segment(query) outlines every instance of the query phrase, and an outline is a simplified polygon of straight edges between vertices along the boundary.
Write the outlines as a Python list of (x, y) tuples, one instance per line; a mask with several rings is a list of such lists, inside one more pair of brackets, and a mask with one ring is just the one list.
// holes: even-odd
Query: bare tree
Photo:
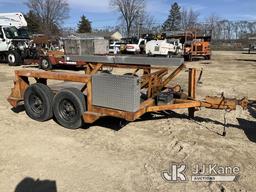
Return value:
[(217, 15), (213, 14), (211, 15), (207, 18), (206, 19), (206, 29), (208, 32), (209, 30), (213, 39), (218, 39), (219, 35), (217, 28), (218, 23), (220, 20), (220, 19)]
[(234, 27), (233, 28), (234, 32), (233, 30), (235, 37), (235, 39), (238, 39), (239, 37), (239, 29), (238, 22), (233, 22)]
[(249, 22), (248, 24), (248, 28), (250, 33), (253, 34), (256, 32), (256, 22), (255, 21), (253, 22)]
[(145, 7), (145, 1), (143, 0), (111, 0), (110, 5), (115, 9), (121, 13), (121, 18), (125, 23), (126, 31), (128, 38), (131, 34), (132, 25), (134, 24), (134, 23), (136, 19), (140, 17), (141, 13), (144, 13)]
[[(220, 20), (212, 23), (209, 21), (208, 23), (209, 27), (210, 28), (213, 30), (213, 36), (212, 36), (214, 40), (232, 40), (236, 39), (236, 40), (240, 39), (244, 39), (249, 37), (250, 36), (256, 35), (256, 22), (242, 21), (236, 21), (224, 20)], [(211, 27), (211, 23), (213, 27), (211, 28)]]
[(131, 28), (131, 35), (137, 35), (139, 36), (143, 34), (152, 33), (153, 29), (155, 26), (155, 18), (151, 15), (145, 12), (146, 11), (141, 11), (140, 15), (136, 18)]
[(194, 30), (196, 27), (198, 22), (198, 18), (200, 14), (192, 9), (191, 7), (189, 10), (183, 9), (181, 15), (181, 21), (182, 29), (185, 31), (190, 30)]
[(29, 0), (25, 3), (32, 12), (37, 15), (40, 20), (40, 24), (42, 28), (42, 32), (49, 33), (55, 33), (60, 27), (62, 23), (63, 25), (64, 20), (68, 18), (69, 16), (69, 5), (67, 1), (68, 0)]
[(154, 16), (147, 14), (146, 14), (144, 18), (143, 25), (143, 32), (146, 33), (153, 33), (157, 32), (155, 30), (156, 26), (156, 22)]

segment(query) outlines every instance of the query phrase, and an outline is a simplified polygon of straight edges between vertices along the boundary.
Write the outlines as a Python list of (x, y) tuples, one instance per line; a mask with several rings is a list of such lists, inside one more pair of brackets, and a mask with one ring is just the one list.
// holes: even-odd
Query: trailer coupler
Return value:
[(247, 98), (245, 96), (244, 98), (240, 100), (234, 99), (225, 98), (223, 94), (221, 97), (215, 97), (207, 96), (205, 100), (201, 102), (201, 107), (203, 107), (213, 109), (220, 109), (229, 111), (236, 110), (236, 107), (237, 105), (242, 107), (243, 110), (246, 110), (248, 107), (248, 103), (249, 103)]

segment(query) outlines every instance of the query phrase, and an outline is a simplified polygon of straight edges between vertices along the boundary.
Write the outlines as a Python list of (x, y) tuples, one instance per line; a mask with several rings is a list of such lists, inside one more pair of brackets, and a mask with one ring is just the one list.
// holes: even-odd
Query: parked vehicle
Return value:
[(256, 44), (250, 44), (248, 49), (248, 53), (249, 55), (252, 51), (256, 51)]
[(110, 41), (109, 49), (109, 53), (113, 53), (116, 54), (120, 53), (121, 49), (121, 42), (117, 41)]
[(126, 52), (131, 53), (138, 54), (136, 53), (141, 53), (145, 52), (146, 40), (141, 38), (137, 40), (134, 40), (133, 42), (126, 45)]
[(10, 66), (14, 66), (19, 65), (23, 63), (24, 59), (32, 55), (35, 53), (31, 53), (35, 50), (33, 49), (29, 49), (30, 38), (29, 37), (27, 29), (27, 23), (22, 13), (0, 13), (0, 56), (2, 60), (8, 61), (8, 62)]
[(248, 38), (249, 42), (249, 44), (248, 48), (244, 48), (244, 50), (248, 51), (248, 54), (252, 54), (250, 53), (256, 51), (256, 37), (253, 36)]
[(211, 55), (210, 42), (203, 39), (193, 39), (195, 40), (185, 42), (184, 47), (184, 56), (185, 60), (189, 60), (189, 61), (193, 59), (193, 57), (202, 57), (207, 60), (209, 60), (211, 59)]
[(206, 30), (204, 34), (199, 34), (195, 31), (187, 31), (184, 33), (185, 32), (180, 32), (169, 34), (167, 34), (167, 38), (181, 39), (180, 40), (180, 41), (183, 45), (183, 51), (184, 59), (186, 60), (190, 60), (190, 61), (194, 58), (203, 58), (209, 60), (211, 59), (211, 46), (210, 48), (211, 40), (211, 32)]
[(146, 54), (149, 56), (154, 56), (159, 55), (164, 56), (171, 57), (174, 55), (181, 55), (182, 53), (182, 45), (179, 40), (180, 39), (167, 39), (163, 40), (155, 40), (149, 41), (146, 45)]

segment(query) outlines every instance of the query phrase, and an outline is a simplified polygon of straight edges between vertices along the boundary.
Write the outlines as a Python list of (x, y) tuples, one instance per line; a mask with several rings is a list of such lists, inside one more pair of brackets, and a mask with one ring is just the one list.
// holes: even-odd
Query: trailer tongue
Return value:
[[(221, 97), (208, 97), (204, 100), (196, 100), (197, 70), (194, 68), (189, 68), (188, 83), (188, 93), (184, 93), (180, 85), (171, 86), (170, 83), (186, 66), (182, 59), (162, 59), (142, 58), (94, 56), (73, 56), (68, 59), (74, 61), (80, 66), (85, 67), (85, 74), (81, 74), (69, 72), (48, 71), (36, 70), (28, 70), (24, 69), (15, 71), (15, 77), (14, 86), (8, 99), (9, 103), (15, 108), (20, 102), (24, 101), (25, 108), (28, 115), (33, 119), (40, 121), (48, 120), (54, 116), (61, 125), (67, 128), (77, 128), (81, 127), (83, 122), (88, 123), (92, 123), (104, 116), (112, 116), (130, 121), (134, 121), (146, 113), (187, 108), (190, 117), (194, 117), (194, 114), (199, 108), (204, 107), (212, 109), (235, 110), (237, 105), (239, 105), (246, 110), (248, 102), (246, 98), (240, 100)], [(80, 83), (78, 87), (63, 85), (56, 91), (47, 84), (47, 80), (51, 80)], [(129, 69), (133, 73), (128, 73), (120, 75), (101, 73), (106, 67)], [(35, 79), (37, 83), (30, 85), (30, 79)], [(178, 66), (175, 70), (171, 70), (169, 66)], [(158, 67), (159, 63), (162, 67)]]

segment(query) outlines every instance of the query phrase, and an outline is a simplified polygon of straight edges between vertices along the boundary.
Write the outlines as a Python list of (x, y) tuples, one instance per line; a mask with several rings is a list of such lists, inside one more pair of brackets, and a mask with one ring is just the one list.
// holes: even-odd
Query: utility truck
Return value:
[(153, 40), (149, 41), (146, 45), (146, 54), (149, 56), (162, 56), (171, 57), (175, 55), (181, 55), (182, 53), (182, 45), (179, 40), (180, 39), (167, 39), (163, 40)]
[(0, 13), (0, 59), (8, 62), (10, 66), (16, 66), (22, 64), (25, 58), (29, 57), (31, 54), (31, 50), (29, 46), (30, 41), (27, 29), (27, 23), (22, 13)]
[(195, 58), (203, 58), (207, 60), (210, 60), (211, 58), (211, 38), (210, 31), (205, 31), (205, 33), (203, 34), (197, 34), (197, 31), (195, 30), (193, 31), (185, 31), (185, 33), (183, 33), (183, 32), (172, 35), (169, 35), (166, 37), (171, 38), (180, 39), (180, 40), (183, 45), (183, 55), (185, 60), (188, 61), (192, 61), (194, 57)]

